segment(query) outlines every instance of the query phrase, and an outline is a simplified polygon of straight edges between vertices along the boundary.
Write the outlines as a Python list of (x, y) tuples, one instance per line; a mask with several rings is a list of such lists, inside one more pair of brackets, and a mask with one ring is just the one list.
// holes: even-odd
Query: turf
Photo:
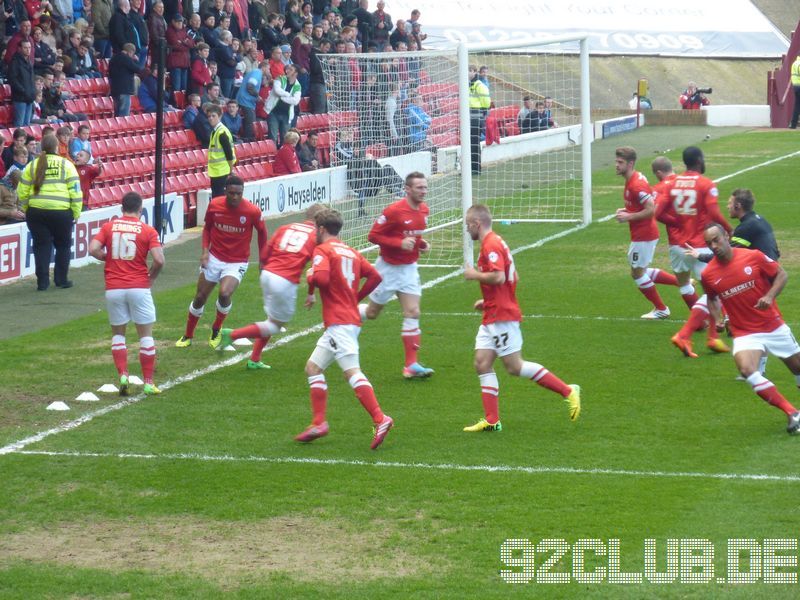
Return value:
[[(394, 304), (361, 331), (362, 363), (384, 408), (398, 423), (378, 452), (370, 452), (371, 423), (334, 367), (328, 371), (330, 436), (303, 447), (291, 440), (310, 420), (303, 365), (319, 333), (313, 332), (271, 349), (264, 356), (272, 371), (245, 372), (243, 361), (167, 388), (161, 396), (141, 400), (25, 447), (25, 453), (0, 454), (0, 597), (266, 598), (307, 597), (571, 597), (579, 593), (600, 597), (796, 597), (793, 585), (716, 583), (728, 574), (728, 539), (796, 538), (797, 440), (784, 434), (785, 418), (736, 380), (731, 356), (702, 352), (698, 360), (686, 360), (668, 342), (687, 312), (675, 289), (661, 289), (674, 317), (664, 322), (642, 322), (638, 317), (649, 308), (631, 281), (625, 261), (627, 228), (605, 218), (620, 204), (621, 181), (607, 165), (594, 172), (594, 225), (516, 255), (526, 357), (583, 388), (584, 412), (573, 424), (560, 397), (500, 372), (502, 434), (465, 434), (460, 429), (481, 417), (478, 382), (471, 367), (473, 340), (480, 316), (470, 311), (479, 289), (455, 276), (425, 291), (421, 361), (437, 370), (429, 381), (404, 381), (401, 376), (400, 313)], [(105, 315), (99, 312), (3, 341), (0, 447), (61, 423), (66, 417), (42, 410), (53, 399), (67, 400), (74, 407), (67, 419), (117, 402), (108, 396), (89, 406), (70, 402), (77, 394), (113, 380)], [(597, 538), (608, 553), (620, 539), (620, 572), (644, 573), (644, 540), (656, 539), (657, 570), (667, 571), (667, 539), (705, 539), (715, 548), (712, 584), (689, 585), (690, 571), (678, 572), (673, 583), (617, 585), (576, 581), (573, 547), (559, 560), (546, 540)], [(796, 173), (800, 158), (794, 157), (723, 180), (719, 185), (723, 202), (735, 187), (752, 187), (758, 208), (774, 225), (790, 281), (779, 302), (791, 327), (798, 328)], [(182, 330), (191, 284), (157, 293), (158, 382), (167, 382), (230, 357), (205, 345), (211, 313), (201, 322), (196, 345), (182, 351), (171, 346)], [(720, 178), (796, 150), (796, 137), (787, 132), (746, 132), (703, 143), (710, 177)], [(261, 316), (254, 268), (236, 295), (229, 325), (244, 324)], [(570, 225), (497, 225), (512, 248), (569, 229)], [(534, 572), (519, 565), (521, 550), (501, 562), (501, 548), (508, 539), (530, 540)], [(792, 376), (773, 358), (767, 373), (792, 401), (798, 401)], [(319, 309), (299, 311), (289, 333), (303, 331), (319, 322)], [(610, 564), (608, 555), (587, 552), (587, 572)], [(795, 561), (778, 571), (797, 574), (797, 546), (781, 553)], [(645, 144), (646, 129), (612, 143)], [(610, 166), (613, 144), (595, 145)], [(506, 584), (510, 571), (529, 581), (527, 585)], [(547, 576), (571, 579), (570, 585), (545, 584)], [(655, 262), (667, 268), (664, 243)], [(643, 156), (639, 168), (646, 171), (652, 154)], [(691, 545), (684, 541), (682, 550), (686, 565)]]

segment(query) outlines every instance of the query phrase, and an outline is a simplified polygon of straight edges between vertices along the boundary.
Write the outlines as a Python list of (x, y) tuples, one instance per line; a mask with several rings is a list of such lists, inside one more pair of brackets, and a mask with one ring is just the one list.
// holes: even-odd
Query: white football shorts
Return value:
[(499, 358), (522, 350), (523, 342), (520, 325), (519, 321), (499, 321), (488, 324), (483, 324), (479, 327), (475, 342), (475, 350), (493, 350)]
[(234, 263), (230, 263), (221, 261), (212, 254), (210, 254), (207, 266), (199, 268), (207, 282), (218, 283), (223, 277), (235, 277), (240, 283), (248, 268), (248, 262)]
[(330, 325), (319, 340), (309, 360), (324, 370), (335, 360), (343, 371), (359, 367), (359, 347), (358, 338), (361, 328), (356, 325)]
[(142, 325), (150, 324), (156, 322), (156, 312), (150, 288), (131, 288), (129, 289), (117, 289), (107, 290), (105, 294), (109, 321), (112, 326), (117, 326), (127, 324), (132, 320), (135, 324)]
[[(685, 247), (674, 245), (669, 246), (669, 256), (671, 265), (673, 272), (678, 273), (690, 272), (695, 279), (700, 279), (700, 275), (708, 263), (695, 258), (685, 253)], [(707, 248), (697, 248), (698, 253), (702, 256), (709, 256), (713, 255), (712, 251)]]
[(288, 323), (292, 318), (295, 312), (296, 308), (297, 291), (298, 285), (280, 276), (263, 269), (260, 274), (260, 284), (262, 289), (264, 310), (267, 316), (273, 320), (284, 323)]
[(734, 338), (732, 352), (734, 355), (739, 352), (749, 350), (759, 350), (762, 352), (768, 352), (777, 357), (782, 359), (790, 357), (800, 352), (800, 346), (794, 337), (790, 328), (785, 323), (774, 331), (767, 333), (754, 333)]
[(386, 305), (398, 292), (412, 295), (421, 296), (422, 290), (418, 268), (416, 263), (400, 265), (389, 264), (379, 257), (375, 263), (375, 267), (383, 279), (378, 286), (369, 296), (370, 300), (379, 305)]
[(634, 268), (645, 268), (649, 266), (653, 259), (658, 240), (642, 241), (631, 242), (629, 248), (627, 255), (630, 266)]

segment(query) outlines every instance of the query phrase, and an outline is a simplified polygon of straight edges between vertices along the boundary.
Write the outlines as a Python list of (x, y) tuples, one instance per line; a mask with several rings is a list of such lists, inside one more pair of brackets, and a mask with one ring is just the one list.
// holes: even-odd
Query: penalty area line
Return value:
[(208, 455), (189, 453), (165, 454), (125, 453), (102, 453), (67, 451), (44, 451), (23, 450), (14, 452), (19, 455), (79, 458), (185, 461), (233, 463), (294, 464), (318, 466), (340, 466), (386, 468), (417, 470), (492, 473), (516, 473), (532, 475), (542, 474), (569, 475), (593, 475), (650, 478), (680, 478), (743, 481), (800, 482), (800, 476), (752, 473), (716, 473), (681, 471), (660, 471), (596, 468), (507, 465), (495, 465), (382, 461), (369, 461), (354, 459), (325, 459), (301, 457), (237, 456), (227, 455)]

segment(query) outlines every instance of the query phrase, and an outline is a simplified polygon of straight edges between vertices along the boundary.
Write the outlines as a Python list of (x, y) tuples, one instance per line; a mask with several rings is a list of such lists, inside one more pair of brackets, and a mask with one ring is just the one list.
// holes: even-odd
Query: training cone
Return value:
[(57, 411), (67, 411), (71, 409), (65, 402), (61, 401), (55, 401), (46, 407), (46, 410)]
[(103, 393), (116, 393), (119, 391), (117, 387), (113, 384), (107, 383), (109, 384), (104, 384), (96, 391)]
[(128, 379), (129, 383), (129, 384), (136, 385), (143, 385), (144, 382), (138, 376), (134, 375), (130, 375)]
[(94, 393), (90, 392), (84, 392), (75, 398), (75, 400), (80, 401), (98, 401), (99, 399)]
[(238, 339), (237, 339), (232, 342), (233, 346), (252, 346), (252, 341), (247, 338), (240, 338)]

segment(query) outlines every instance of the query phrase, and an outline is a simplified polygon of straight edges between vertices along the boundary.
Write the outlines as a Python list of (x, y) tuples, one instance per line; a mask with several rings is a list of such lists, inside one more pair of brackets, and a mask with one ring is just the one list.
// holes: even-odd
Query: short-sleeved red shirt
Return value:
[(701, 277), (703, 286), (707, 293), (720, 298), (729, 318), (729, 324), (734, 337), (757, 333), (770, 333), (785, 323), (775, 301), (766, 311), (754, 308), (757, 302), (770, 288), (779, 268), (779, 264), (757, 250), (733, 248), (733, 259), (727, 263), (722, 263), (716, 256), (704, 270)]
[(246, 199), (242, 199), (238, 206), (234, 210), (229, 207), (224, 196), (212, 198), (206, 213), (203, 234), (203, 247), (208, 248), (210, 253), (221, 261), (231, 263), (240, 263), (249, 261), (252, 234), (254, 230), (258, 233), (260, 247), (266, 248), (267, 233), (262, 218), (261, 210)]
[(499, 321), (521, 321), (522, 317), (515, 293), (518, 277), (510, 250), (502, 238), (494, 232), (490, 232), (483, 239), (477, 265), (478, 270), (482, 272), (502, 271), (505, 275), (505, 282), (500, 285), (490, 285), (481, 283), (480, 287), (484, 299), (483, 316), (483, 325)]
[[(380, 254), (384, 261), (390, 264), (411, 264), (417, 262), (419, 258), (422, 236), (427, 226), (427, 220), (429, 213), (429, 207), (425, 202), (421, 203), (418, 209), (413, 209), (406, 198), (388, 205), (375, 222), (368, 235), (369, 241), (380, 246)], [(418, 242), (412, 251), (405, 251), (401, 249), (401, 242), (406, 237), (415, 237)]]
[[(630, 213), (635, 213), (643, 211), (646, 202), (654, 199), (652, 190), (645, 176), (640, 172), (634, 171), (630, 178), (626, 182), (623, 194), (625, 206), (625, 210)], [(659, 239), (659, 234), (655, 219), (651, 218), (632, 221), (628, 222), (630, 229), (631, 241), (651, 241)]]
[(707, 177), (692, 171), (687, 171), (674, 178), (665, 188), (663, 193), (669, 196), (672, 207), (681, 222), (681, 230), (680, 234), (684, 243), (688, 243), (695, 247), (705, 247), (704, 228), (710, 221), (717, 221), (730, 232), (730, 227), (719, 211), (718, 202), (718, 191), (715, 183)]
[(337, 239), (331, 239), (315, 247), (312, 260), (312, 270), (314, 274), (324, 271), (329, 271), (329, 284), (320, 290), (324, 325), (328, 327), (332, 325), (362, 325), (358, 307), (358, 295), (361, 279), (377, 272), (373, 266), (358, 252)]
[(105, 223), (94, 237), (107, 250), (104, 271), (107, 290), (116, 289), (147, 288), (151, 286), (148, 272), (147, 257), (151, 249), (161, 246), (157, 230), (134, 217), (123, 216)]
[(310, 220), (302, 223), (292, 223), (281, 226), (273, 235), (268, 244), (268, 257), (263, 269), (297, 284), (300, 280), (305, 265), (312, 256), (316, 243), (316, 227)]

